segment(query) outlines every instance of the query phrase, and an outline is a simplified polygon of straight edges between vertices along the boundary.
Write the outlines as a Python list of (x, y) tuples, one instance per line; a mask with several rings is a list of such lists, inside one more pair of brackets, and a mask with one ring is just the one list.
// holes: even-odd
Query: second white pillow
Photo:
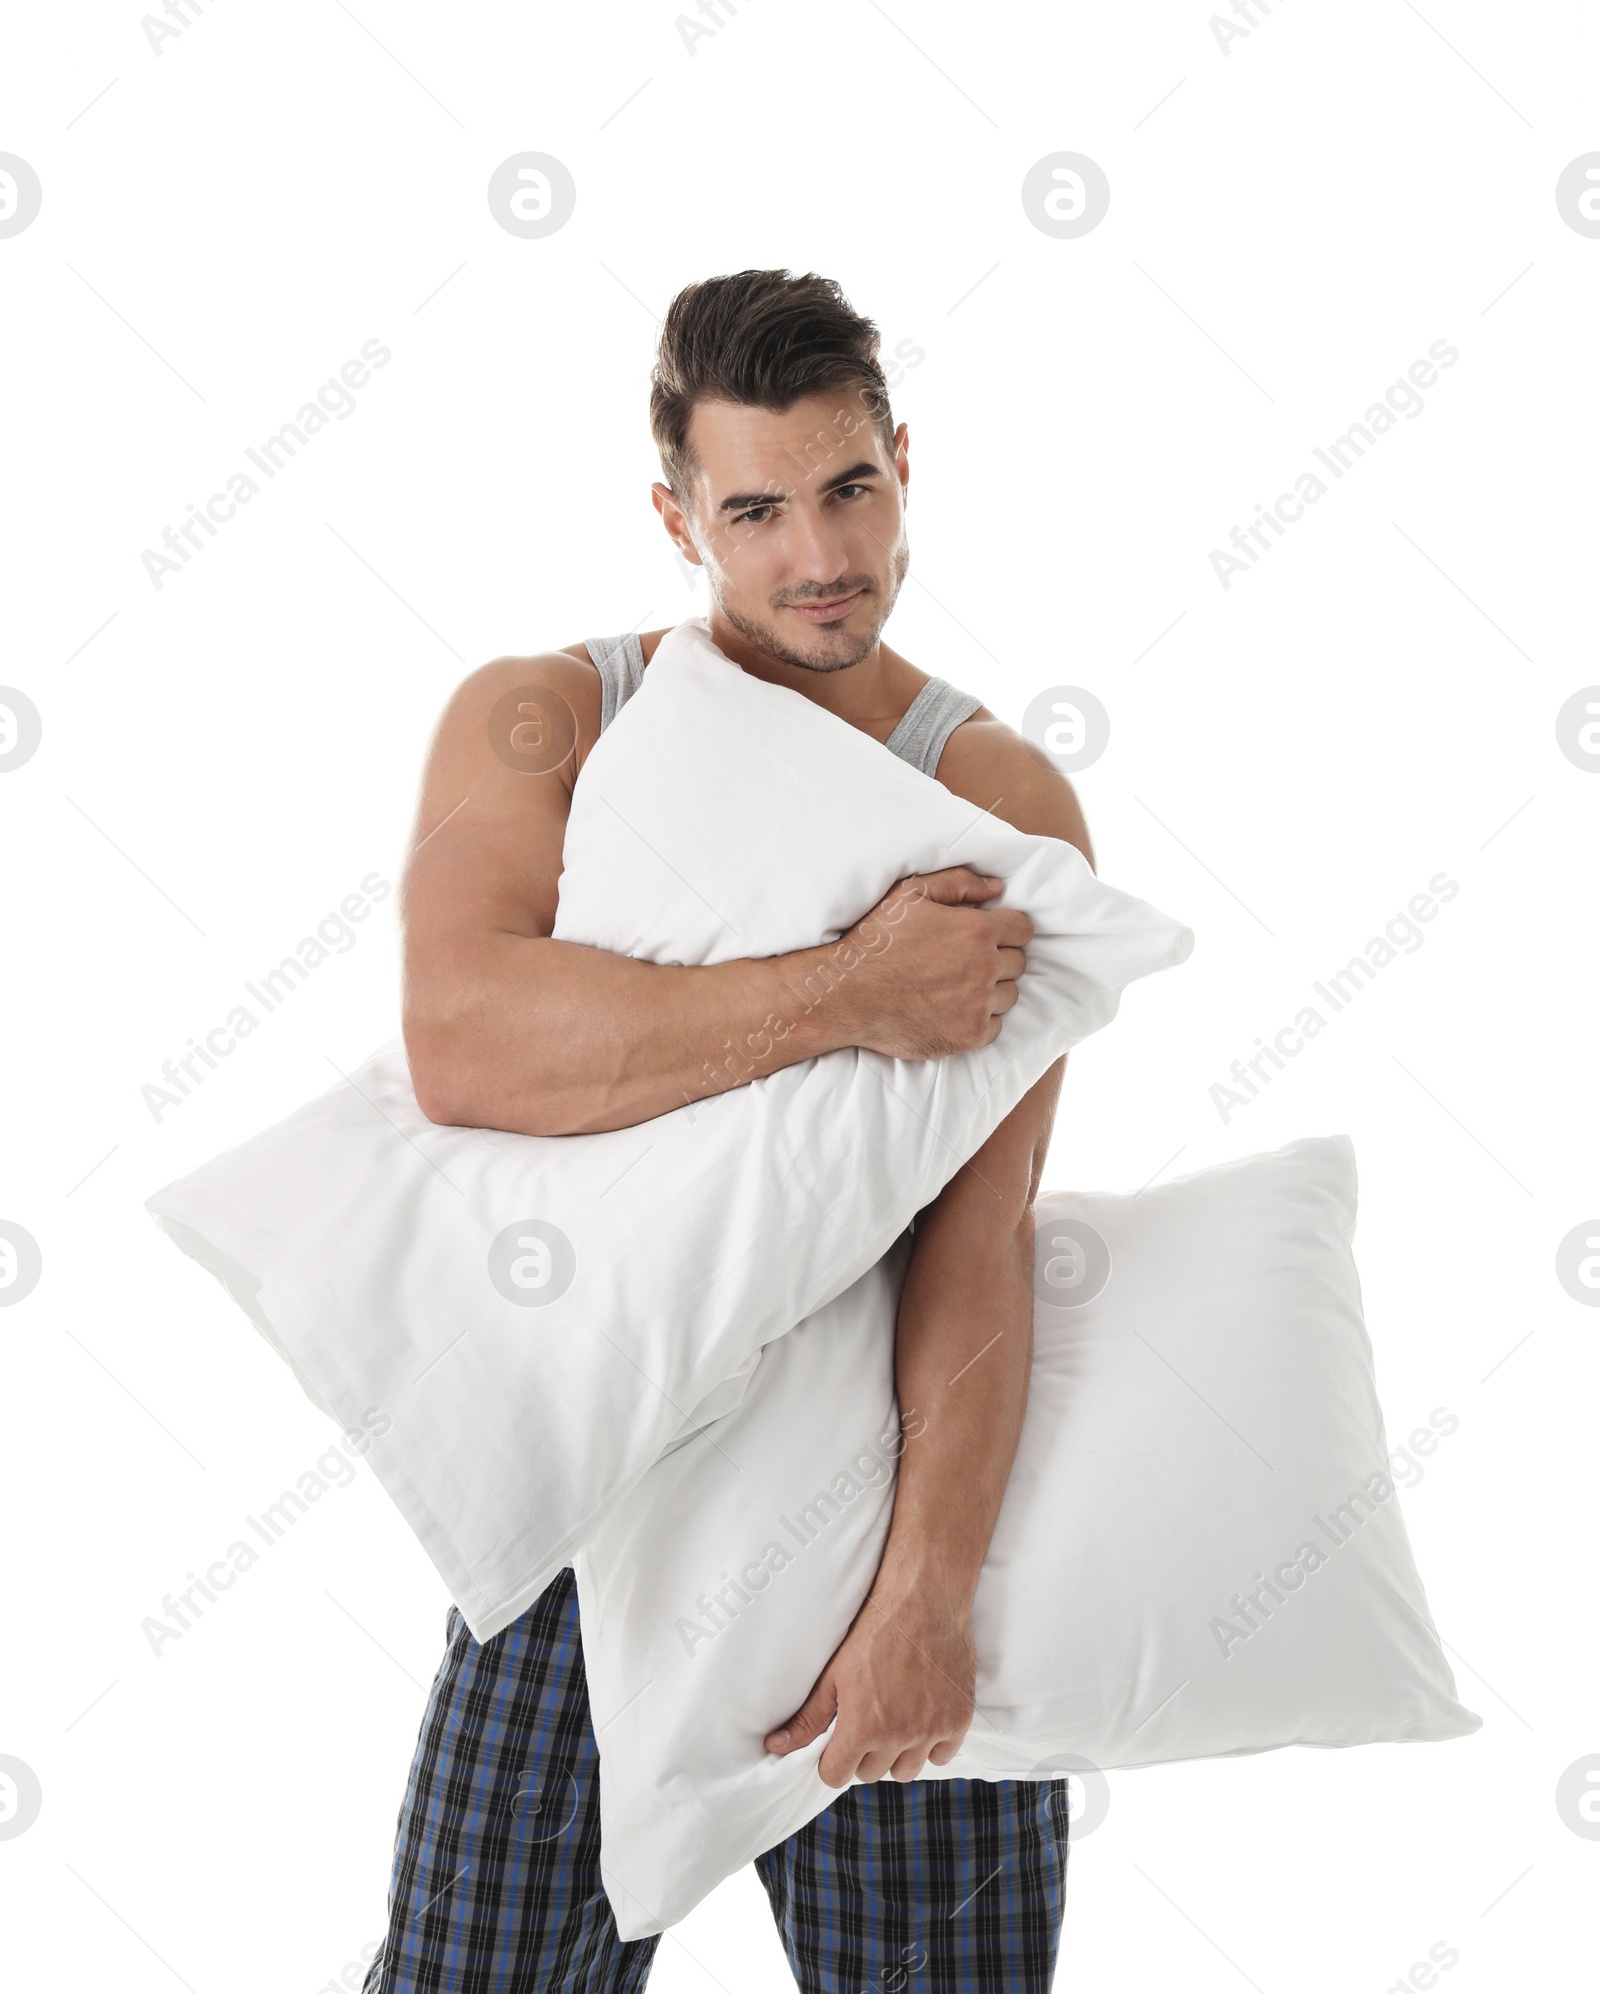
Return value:
[[(1026, 1424), (976, 1598), (977, 1713), (960, 1754), (922, 1777), (1039, 1778), (1079, 1757), (1102, 1769), (1274, 1749), (1455, 1738), (1481, 1723), (1457, 1701), (1401, 1517), (1351, 1251), (1357, 1182), (1349, 1137), (1333, 1135), (1212, 1168), (1132, 1195), (1050, 1193), (1037, 1200), (1035, 1351)], [(680, 1919), (722, 1878), (801, 1827), (838, 1797), (815, 1772), (827, 1740), (780, 1759), (761, 1740), (801, 1704), (869, 1591), (890, 1519), (897, 1456), (918, 1444), (918, 1416), (895, 1409), (892, 1354), (895, 1312), (910, 1248), (905, 1238), (850, 1290), (763, 1353), (740, 1407), (656, 1466), (575, 1561), (592, 1716), (601, 1751), (602, 1870), (622, 1937), (640, 1938)]]

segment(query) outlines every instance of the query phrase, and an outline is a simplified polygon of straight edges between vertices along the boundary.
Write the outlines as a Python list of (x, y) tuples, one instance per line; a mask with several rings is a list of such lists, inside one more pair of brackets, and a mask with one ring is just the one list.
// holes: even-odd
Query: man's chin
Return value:
[(861, 618), (870, 614), (863, 600), (834, 625), (811, 624), (809, 620), (779, 612), (783, 624), (799, 625), (798, 629), (783, 629), (730, 613), (725, 604), (721, 612), (740, 634), (771, 656), (795, 669), (827, 673), (852, 667), (869, 657), (879, 641), (881, 623), (873, 619), (863, 629), (854, 627)]

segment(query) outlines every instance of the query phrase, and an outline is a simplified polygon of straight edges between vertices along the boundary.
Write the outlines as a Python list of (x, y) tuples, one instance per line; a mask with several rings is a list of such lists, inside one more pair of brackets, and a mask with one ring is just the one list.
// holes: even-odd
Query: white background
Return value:
[[(917, 359), (893, 396), (912, 433), (911, 572), (889, 636), (1012, 721), (1047, 686), (1087, 686), (1111, 713), (1111, 747), (1078, 781), (1104, 875), (1195, 927), (1190, 964), (1130, 991), (1117, 1025), (1074, 1054), (1046, 1185), (1120, 1189), (1318, 1132), (1350, 1131), (1363, 1175), (1358, 1254), (1392, 1441), (1443, 1405), (1461, 1422), (1402, 1501), (1433, 1611), (1482, 1732), (1446, 1746), (1301, 1752), (1114, 1774), (1109, 1819), (1071, 1854), (1062, 1987), (1380, 1994), (1445, 1940), (1450, 1992), (1583, 1983), (1600, 1852), (1557, 1814), (1558, 1775), (1599, 1746), (1592, 1567), (1597, 1317), (1557, 1284), (1556, 1245), (1600, 1208), (1594, 1160), (1594, 828), (1600, 777), (1559, 752), (1557, 709), (1600, 676), (1592, 634), (1599, 246), (1557, 213), (1557, 174), (1599, 143), (1600, 21), (1576, 4), (1523, 13), (1472, 0), (1287, 1), (1222, 50), (1201, 1), (1051, 12), (860, 0), (754, 0), (688, 52), (668, 1), (580, 7), (216, 0), (154, 52), (135, 7), (89, 3), (11, 15), (0, 140), (41, 176), (40, 217), (1, 245), (7, 681), (39, 706), (44, 745), (0, 784), (8, 958), (1, 1212), (41, 1242), (44, 1279), (0, 1324), (5, 1628), (0, 1748), (38, 1773), (44, 1811), (0, 1852), (0, 1949), (11, 1986), (316, 1994), (381, 1933), (395, 1820), (448, 1605), (442, 1585), (365, 1467), (158, 1659), (139, 1626), (327, 1448), (333, 1434), (224, 1294), (149, 1223), (146, 1195), (319, 1091), (397, 1029), (394, 895), (185, 1103), (154, 1121), (140, 1091), (371, 871), (397, 881), (427, 735), (452, 684), (486, 658), (679, 619), (700, 609), (651, 508), (646, 393), (657, 319), (682, 283), (750, 265), (823, 270)], [(1259, 1098), (1224, 1119), (1208, 1092), (1441, 870), (1460, 894)], [(394, 356), (336, 421), (157, 590), (140, 559), (371, 338)], [(1208, 559), (1441, 338), (1461, 357), (1307, 516), (1224, 590)], [(662, 1943), (652, 1988), (757, 1993), (790, 1985), (755, 1874), (746, 1871)], [(534, 242), (497, 227), (484, 194), (494, 166), (524, 149), (556, 154), (577, 180), (573, 220)], [(1035, 228), (1019, 198), (1027, 168), (1062, 149), (1098, 160), (1112, 186), (1108, 218), (1077, 241)]]

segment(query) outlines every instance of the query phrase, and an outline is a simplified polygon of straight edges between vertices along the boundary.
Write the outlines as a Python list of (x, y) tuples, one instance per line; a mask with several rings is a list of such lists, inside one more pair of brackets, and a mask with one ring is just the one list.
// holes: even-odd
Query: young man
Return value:
[[(772, 1753), (796, 1751), (835, 1725), (818, 1770), (842, 1797), (758, 1863), (798, 1984), (810, 1994), (847, 1990), (1047, 1990), (1054, 1972), (1066, 1859), (1065, 1782), (919, 1781), (922, 1766), (949, 1762), (972, 1720), (975, 1665), (969, 1612), (1021, 1428), (1031, 1356), (1034, 1201), (1062, 1075), (1058, 1061), (917, 1220), (896, 1330), (897, 1393), (927, 1424), (902, 1457), (891, 1529), (871, 1594), (807, 1699), (764, 1740)], [(894, 942), (832, 988), (762, 1057), (724, 1060), (813, 970), (824, 949), (692, 968), (653, 964), (551, 939), (572, 783), (599, 734), (646, 670), (663, 630), (489, 664), (456, 691), (430, 752), (406, 888), (405, 1038), (419, 1102), (433, 1121), (550, 1135), (630, 1127), (699, 1096), (845, 1045), (928, 1059), (990, 1043), (1014, 1000), (1032, 926), (1022, 914), (985, 907), (1002, 883), (958, 867), (896, 885)], [(919, 670), (880, 639), (907, 569), (908, 432), (891, 417), (875, 331), (824, 278), (749, 270), (688, 287), (673, 301), (662, 331), (650, 413), (664, 472), (653, 499), (675, 547), (708, 574), (713, 639), (742, 670), (800, 693), (908, 759), (979, 809), (1092, 852), (1070, 783), (974, 698)], [(598, 1755), (588, 1716), (573, 1578), (568, 1570), (513, 1626), (477, 1645), (454, 1608), (401, 1815), (386, 1941), (366, 1981), (367, 1994), (633, 1990), (644, 1984), (657, 1939), (621, 1944), (599, 1879)]]

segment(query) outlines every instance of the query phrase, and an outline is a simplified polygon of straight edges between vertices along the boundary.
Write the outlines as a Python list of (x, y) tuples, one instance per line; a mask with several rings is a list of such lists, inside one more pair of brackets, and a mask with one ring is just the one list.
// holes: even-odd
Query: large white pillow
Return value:
[(485, 1640), (520, 1614), (673, 1439), (735, 1403), (761, 1351), (868, 1270), (1057, 1057), (1114, 1016), (1123, 985), (1189, 954), (1190, 931), (1097, 879), (1072, 845), (1013, 831), (803, 696), (749, 676), (719, 652), (702, 617), (664, 637), (640, 688), (595, 746), (574, 785), (555, 935), (617, 952), (688, 964), (769, 955), (839, 938), (901, 877), (964, 862), (1008, 881), (996, 904), (1023, 908), (1037, 924), (1018, 998), (993, 1046), (937, 1061), (899, 1061), (854, 1049), (836, 1051), (624, 1131), (553, 1138), (438, 1127), (421, 1115), (398, 1043), (287, 1119), (161, 1191), (148, 1207), (179, 1245), (219, 1277), (318, 1403), (347, 1428), (381, 1408), (390, 1423), (366, 1456), (430, 1554), (476, 1638)]
[[(1332, 1135), (1211, 1168), (1131, 1196), (1053, 1191), (1038, 1198), (1034, 1367), (1024, 1430), (975, 1602), (978, 1713), (958, 1756), (922, 1777), (1044, 1778), (1083, 1759), (1102, 1769), (1305, 1745), (1437, 1740), (1475, 1731), (1433, 1629), (1401, 1515), (1351, 1249), (1357, 1184), (1350, 1139)], [(622, 1937), (638, 1938), (679, 1920), (722, 1878), (802, 1826), (838, 1796), (815, 1772), (827, 1739), (781, 1759), (763, 1751), (763, 1735), (799, 1707), (869, 1590), (887, 1530), (899, 1451), (917, 1446), (918, 1416), (895, 1408), (893, 1319), (910, 1243), (905, 1240), (841, 1297), (763, 1352), (740, 1406), (654, 1466), (575, 1559), (591, 1711), (601, 1754), (602, 1871)]]

